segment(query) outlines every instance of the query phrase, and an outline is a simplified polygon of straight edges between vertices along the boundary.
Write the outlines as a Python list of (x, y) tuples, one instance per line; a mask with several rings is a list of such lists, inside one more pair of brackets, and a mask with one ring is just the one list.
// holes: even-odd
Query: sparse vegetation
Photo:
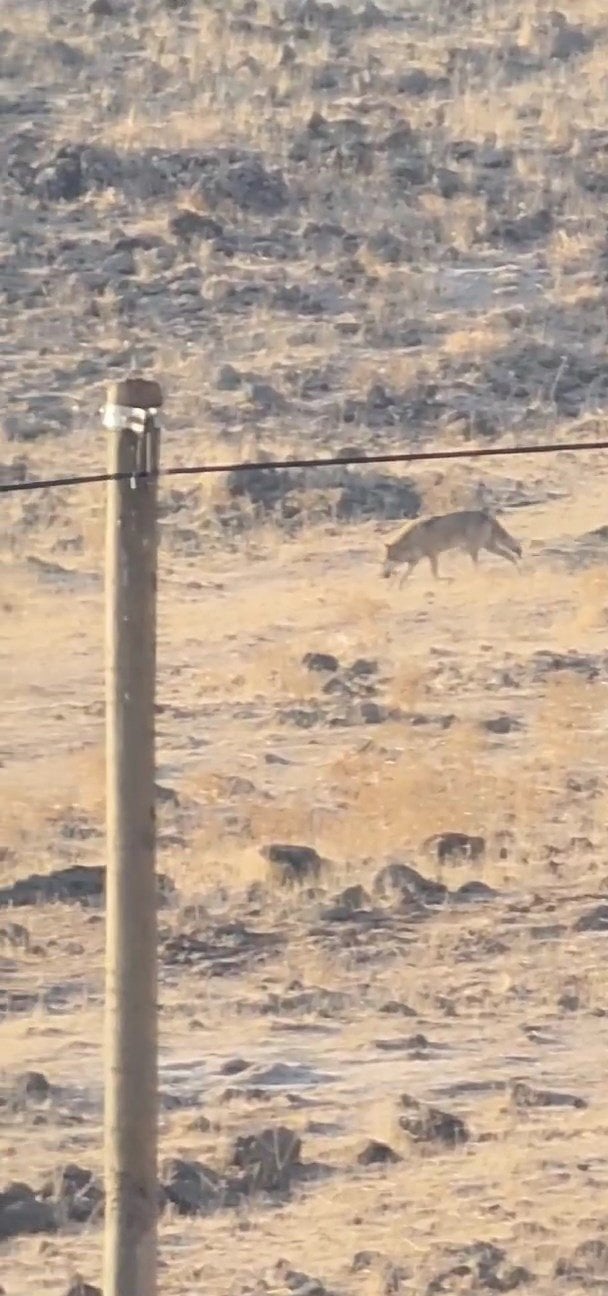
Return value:
[[(606, 1289), (607, 1222), (600, 1197), (606, 1156), (606, 791), (606, 456), (588, 453), (394, 472), (260, 473), (163, 485), (158, 734), (160, 848), (162, 1291), (373, 1296), (522, 1290), (538, 1296)], [(608, 397), (605, 228), (608, 26), (600, 0), (525, 0), (332, 2), (313, 0), (157, 0), (151, 5), (4, 0), (0, 49), (4, 182), (0, 232), (2, 348), (1, 478), (104, 465), (98, 413), (105, 382), (137, 367), (166, 386), (165, 464), (318, 451), (588, 438), (604, 431)], [(103, 493), (86, 489), (3, 498), (0, 657), (5, 684), (0, 737), (0, 1281), (9, 1296), (86, 1291), (100, 1280), (103, 779)], [(523, 542), (521, 573), (484, 554), (478, 571), (452, 555), (437, 586), (420, 567), (402, 591), (379, 579), (386, 539), (418, 512), (490, 507)]]

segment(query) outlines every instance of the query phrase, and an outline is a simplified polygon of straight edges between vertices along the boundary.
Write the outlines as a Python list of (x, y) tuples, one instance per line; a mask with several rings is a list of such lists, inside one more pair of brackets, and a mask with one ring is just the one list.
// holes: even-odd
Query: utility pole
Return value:
[(157, 1182), (157, 888), (155, 866), (155, 713), (157, 544), (157, 476), (160, 458), (160, 428), (156, 417), (163, 398), (159, 383), (132, 377), (109, 387), (103, 420), (108, 436), (108, 472), (122, 477), (108, 483), (106, 550), (106, 714), (107, 806), (105, 1091), (105, 1213), (104, 1296), (156, 1296), (158, 1186)]

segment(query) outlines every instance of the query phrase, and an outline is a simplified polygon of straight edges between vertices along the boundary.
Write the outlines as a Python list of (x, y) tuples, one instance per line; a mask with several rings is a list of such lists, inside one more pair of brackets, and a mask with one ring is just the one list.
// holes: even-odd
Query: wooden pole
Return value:
[(156, 1296), (157, 1172), (157, 907), (155, 861), (155, 776), (154, 721), (156, 653), (157, 478), (137, 479), (133, 474), (159, 467), (160, 433), (156, 413), (163, 401), (158, 383), (132, 377), (109, 388), (103, 422), (108, 432), (108, 473), (129, 473), (128, 479), (108, 483), (106, 574), (106, 710), (107, 810), (105, 1106), (105, 1219), (104, 1296)]

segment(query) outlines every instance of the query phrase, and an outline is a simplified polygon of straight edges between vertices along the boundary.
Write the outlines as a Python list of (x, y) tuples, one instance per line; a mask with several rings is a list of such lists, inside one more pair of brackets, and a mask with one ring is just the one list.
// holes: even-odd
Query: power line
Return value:
[(454, 448), (450, 449), (368, 454), (341, 454), (317, 458), (300, 457), (272, 460), (228, 462), (216, 464), (177, 465), (151, 472), (109, 474), (104, 472), (51, 478), (14, 481), (0, 483), (0, 494), (5, 494), (63, 487), (97, 484), (123, 480), (141, 480), (153, 476), (157, 478), (287, 470), (320, 469), (331, 467), (355, 465), (400, 464), (435, 461), (466, 460), (600, 450), (608, 450), (608, 439), (584, 442), (567, 442), (496, 447)]

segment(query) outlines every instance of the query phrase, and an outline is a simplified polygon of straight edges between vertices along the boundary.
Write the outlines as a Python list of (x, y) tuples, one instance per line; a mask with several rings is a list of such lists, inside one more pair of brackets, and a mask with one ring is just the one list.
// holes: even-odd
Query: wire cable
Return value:
[(109, 474), (103, 472), (47, 478), (0, 482), (0, 494), (105, 483), (123, 480), (137, 481), (153, 477), (162, 478), (256, 472), (315, 469), (355, 465), (399, 464), (550, 454), (565, 452), (599, 451), (608, 450), (608, 438), (592, 441), (481, 447), (366, 454), (341, 454), (315, 458), (301, 457), (271, 460), (251, 460), (214, 464), (176, 465), (150, 472)]

